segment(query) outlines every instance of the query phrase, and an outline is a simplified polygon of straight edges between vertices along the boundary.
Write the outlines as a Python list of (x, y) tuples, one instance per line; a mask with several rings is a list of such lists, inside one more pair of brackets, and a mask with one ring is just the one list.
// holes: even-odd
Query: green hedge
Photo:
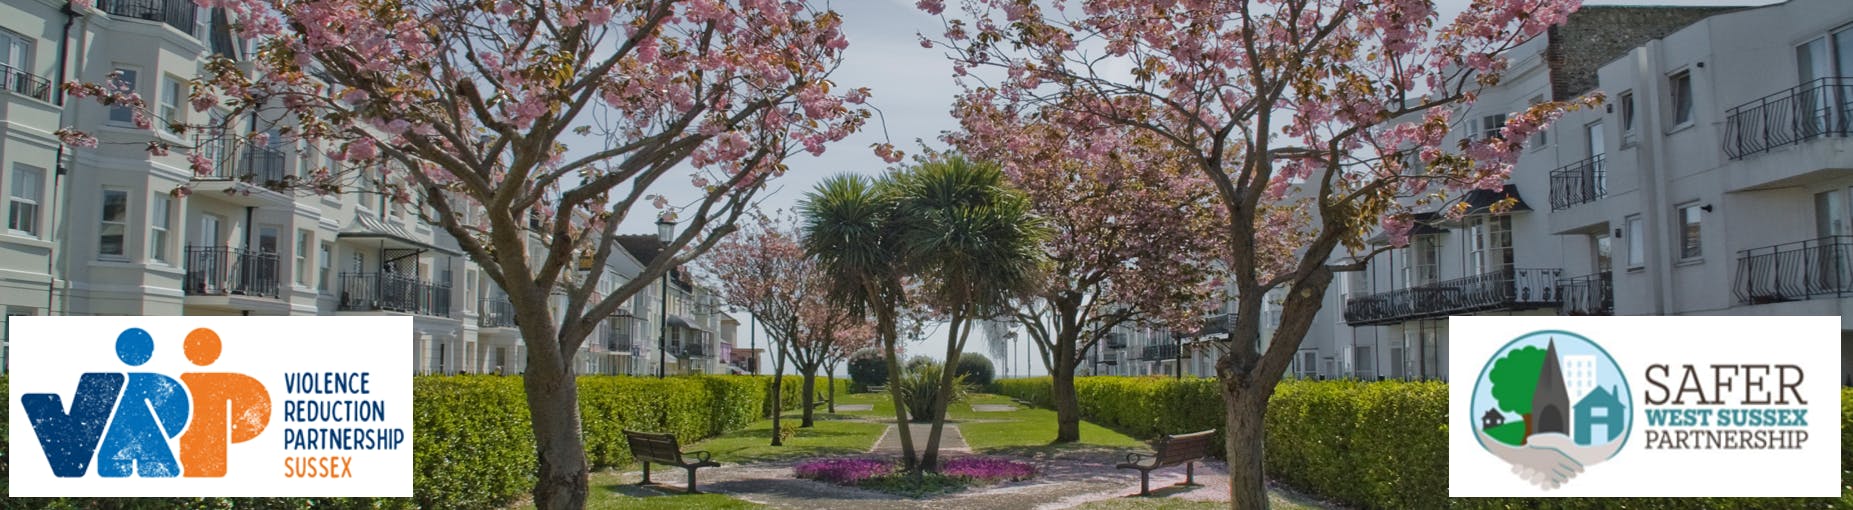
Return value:
[[(1853, 390), (1842, 389), (1843, 496), (1838, 499), (1681, 499), (1647, 498), (1572, 499), (1563, 498), (1447, 499), (1447, 384), (1438, 382), (1286, 381), (1282, 382), (1271, 399), (1266, 424), (1265, 466), (1270, 477), (1295, 488), (1352, 506), (1385, 509), (1564, 509), (1626, 508), (1635, 510), (1734, 508), (1757, 509), (1819, 508), (1853, 509), (1853, 425)], [(1140, 438), (1221, 427), (1220, 396), (1214, 380), (1157, 378), (1085, 377), (1075, 382), (1084, 418)], [(1052, 408), (1049, 377), (999, 380), (991, 390), (1041, 406)]]
[[(423, 376), (414, 378), (414, 497), (410, 499), (338, 499), (258, 498), (252, 499), (188, 498), (5, 500), (0, 508), (217, 508), (241, 507), (262, 508), (499, 508), (531, 490), (537, 469), (529, 415), (521, 379), (514, 376)], [(771, 405), (770, 376), (691, 376), (660, 379), (619, 376), (586, 376), (578, 378), (582, 428), (589, 462), (597, 469), (627, 465), (632, 459), (621, 433), (623, 429), (672, 432), (682, 441), (690, 442), (744, 428), (767, 415)], [(802, 382), (798, 376), (786, 376), (780, 391), (785, 410), (797, 410)], [(828, 392), (826, 384), (836, 384), (839, 395), (848, 394), (847, 380), (819, 378), (819, 391)], [(0, 392), (6, 391), (6, 379), (0, 375)], [(0, 446), (0, 460), (5, 460), (5, 449)], [(0, 484), (4, 484), (5, 471), (0, 471)]]

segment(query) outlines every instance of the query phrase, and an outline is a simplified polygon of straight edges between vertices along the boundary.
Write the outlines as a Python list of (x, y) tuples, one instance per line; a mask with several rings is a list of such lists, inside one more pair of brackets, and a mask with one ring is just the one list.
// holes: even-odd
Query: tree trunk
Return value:
[(834, 382), (834, 372), (836, 367), (836, 363), (831, 363), (826, 370), (826, 374), (831, 377), (827, 380), (828, 387), (827, 392), (828, 394), (826, 402), (828, 414), (836, 414), (834, 403), (835, 403)]
[(1052, 380), (1052, 397), (1058, 416), (1058, 429), (1054, 443), (1070, 443), (1079, 441), (1079, 423), (1081, 419), (1075, 385), (1076, 366), (1063, 360), (1057, 360), (1056, 372)]
[(804, 373), (802, 388), (802, 417), (800, 427), (808, 428), (814, 426), (814, 402), (816, 375), (816, 368), (812, 367)]
[(588, 491), (588, 468), (582, 436), (575, 380), (569, 370), (559, 363), (545, 362), (534, 364), (532, 358), (523, 378), (536, 444), (539, 467), (538, 478), (533, 493), (536, 509), (547, 510), (584, 508)]
[(968, 332), (971, 326), (970, 321), (956, 315), (952, 318), (949, 335), (946, 362), (943, 368), (937, 394), (931, 407), (932, 419), (928, 441), (921, 460), (919, 471), (937, 473), (938, 465), (938, 451), (953, 388), (956, 383), (957, 374), (955, 364), (962, 351), (962, 332)]
[(781, 430), (782, 414), (782, 385), (784, 362), (783, 353), (775, 359), (775, 369), (771, 385), (772, 407), (771, 441), (769, 446), (782, 446)]
[(898, 335), (891, 309), (886, 314), (878, 310), (878, 325), (884, 338), (882, 339), (888, 374), (887, 389), (894, 407), (896, 418), (895, 427), (902, 446), (903, 454), (902, 459), (904, 468), (911, 470), (917, 466), (918, 461), (909, 424), (909, 419), (901, 392), (901, 369), (897, 351)]
[(1247, 387), (1239, 378), (1226, 378), (1221, 383), (1225, 405), (1225, 448), (1230, 479), (1231, 509), (1268, 509), (1264, 468), (1263, 421), (1271, 389)]

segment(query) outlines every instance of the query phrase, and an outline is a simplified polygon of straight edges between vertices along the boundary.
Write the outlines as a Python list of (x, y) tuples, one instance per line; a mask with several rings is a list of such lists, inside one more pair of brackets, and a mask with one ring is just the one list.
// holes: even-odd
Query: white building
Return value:
[(1607, 107), (1569, 113), (1529, 144), (1504, 192), (1471, 194), (1465, 199), (1477, 206), (1508, 195), (1522, 203), (1512, 212), (1494, 215), (1479, 207), (1460, 222), (1431, 215), (1418, 224), (1409, 246), (1378, 257), (1367, 270), (1336, 278), (1325, 308), (1342, 310), (1325, 335), (1309, 335), (1305, 349), (1353, 361), (1324, 377), (1448, 378), (1446, 317), (1453, 315), (1837, 315), (1843, 317), (1843, 345), (1853, 334), (1853, 248), (1853, 172), (1853, 58), (1853, 1), (1793, 0), (1779, 4), (1750, 8), (1585, 6), (1566, 24), (1513, 50), (1510, 71), (1498, 86), (1484, 93), (1455, 136), (1488, 136), (1508, 113), (1547, 98), (1565, 101), (1599, 89), (1608, 95)]
[(1581, 402), (1583, 397), (1596, 387), (1597, 371), (1597, 358), (1593, 355), (1567, 355), (1561, 357), (1561, 370), (1570, 402)]
[[(4, 0), (0, 2), (0, 197), (5, 200), (6, 227), (0, 230), (0, 309), (7, 315), (400, 315), (414, 317), (415, 370), (420, 373), (520, 372), (526, 360), (508, 301), (445, 233), (419, 221), (413, 206), (394, 204), (378, 194), (307, 196), (276, 192), (262, 185), (337, 165), (321, 148), (288, 142), (278, 135), (270, 147), (242, 147), (227, 133), (172, 133), (160, 123), (148, 131), (131, 126), (129, 112), (84, 100), (63, 101), (57, 86), (68, 81), (102, 81), (116, 71), (163, 117), (197, 124), (225, 112), (195, 112), (187, 103), (189, 79), (199, 76), (208, 54), (243, 59), (225, 14), (184, 0), (104, 1), (80, 13), (52, 0)], [(630, 316), (613, 316), (578, 354), (580, 373), (642, 373), (640, 360), (655, 359), (655, 343), (630, 341), (647, 336), (652, 306), (637, 298)], [(726, 348), (691, 337), (676, 344), (683, 359), (671, 373), (720, 371), (715, 353)], [(685, 284), (677, 287), (686, 324), (710, 333), (719, 327), (710, 307), (694, 306), (707, 292)], [(215, 163), (212, 173), (194, 177), (180, 148), (165, 156), (152, 156), (144, 147), (150, 140), (198, 149)], [(637, 275), (642, 264), (623, 252), (608, 263), (605, 291)], [(53, 134), (62, 125), (93, 133), (105, 142), (98, 148), (66, 149)], [(279, 130), (283, 125), (255, 116), (233, 122), (241, 132)], [(179, 197), (171, 191), (191, 181), (193, 193)]]

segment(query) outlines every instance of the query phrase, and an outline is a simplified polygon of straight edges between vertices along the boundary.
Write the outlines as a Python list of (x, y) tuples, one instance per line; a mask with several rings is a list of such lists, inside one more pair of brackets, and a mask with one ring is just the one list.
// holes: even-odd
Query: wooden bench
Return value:
[(1194, 462), (1210, 457), (1215, 445), (1214, 437), (1215, 429), (1190, 434), (1161, 436), (1153, 445), (1155, 453), (1151, 455), (1134, 453), (1127, 455), (1126, 462), (1115, 465), (1119, 469), (1135, 469), (1141, 472), (1141, 489), (1140, 496), (1149, 496), (1149, 474), (1153, 470), (1182, 464), (1186, 466), (1187, 479), (1181, 486), (1197, 486), (1194, 482)]
[[(656, 463), (685, 468), (688, 472), (687, 494), (698, 493), (696, 481), (696, 469), (704, 467), (719, 467), (719, 463), (710, 460), (710, 453), (703, 451), (681, 452), (677, 439), (671, 434), (642, 432), (623, 430), (632, 453), (638, 461), (642, 462), (643, 472), (642, 480), (639, 485), (651, 484), (651, 464)], [(695, 457), (696, 461), (690, 462), (683, 458), (686, 455)]]
[(867, 387), (868, 391), (872, 393), (887, 393), (887, 387), (884, 385), (875, 385)]
[(826, 407), (830, 403), (828, 397), (823, 393), (817, 393), (812, 400), (812, 406), (813, 410)]

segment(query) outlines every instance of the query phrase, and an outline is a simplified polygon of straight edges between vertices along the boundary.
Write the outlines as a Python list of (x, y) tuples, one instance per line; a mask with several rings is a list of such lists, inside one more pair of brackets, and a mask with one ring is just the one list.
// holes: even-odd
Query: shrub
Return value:
[[(1594, 499), (1527, 498), (1447, 499), (1447, 384), (1440, 382), (1289, 381), (1282, 382), (1271, 398), (1265, 424), (1264, 464), (1269, 477), (1323, 498), (1362, 508), (1385, 509), (1579, 509), (1624, 508), (1647, 510), (1674, 510), (1716, 508), (1776, 509), (1781, 508), (1853, 508), (1853, 426), (1853, 389), (1842, 389), (1842, 463), (1843, 493), (1840, 499), (1620, 498)], [(1214, 380), (1110, 377), (1077, 378), (1077, 392), (1084, 418), (1142, 438), (1221, 427), (1220, 393)], [(992, 385), (995, 391), (1044, 407), (1050, 406), (1050, 378), (1003, 379)]]
[(966, 383), (982, 388), (990, 386), (995, 376), (995, 367), (989, 358), (977, 353), (964, 353), (959, 358), (955, 366), (956, 372), (963, 377)]
[[(941, 390), (940, 385), (945, 368), (942, 364), (930, 361), (911, 368), (901, 380), (900, 392), (911, 421), (920, 422), (931, 421), (933, 415), (932, 407)], [(947, 402), (953, 402), (963, 399), (965, 391), (963, 378), (956, 375)]]
[(922, 366), (930, 364), (939, 364), (934, 360), (926, 356), (915, 356), (908, 359), (903, 365), (903, 369), (910, 372)]
[(865, 391), (872, 386), (879, 386), (887, 384), (887, 365), (884, 355), (878, 349), (869, 348), (856, 351), (848, 361), (847, 366), (848, 375), (858, 391)]

